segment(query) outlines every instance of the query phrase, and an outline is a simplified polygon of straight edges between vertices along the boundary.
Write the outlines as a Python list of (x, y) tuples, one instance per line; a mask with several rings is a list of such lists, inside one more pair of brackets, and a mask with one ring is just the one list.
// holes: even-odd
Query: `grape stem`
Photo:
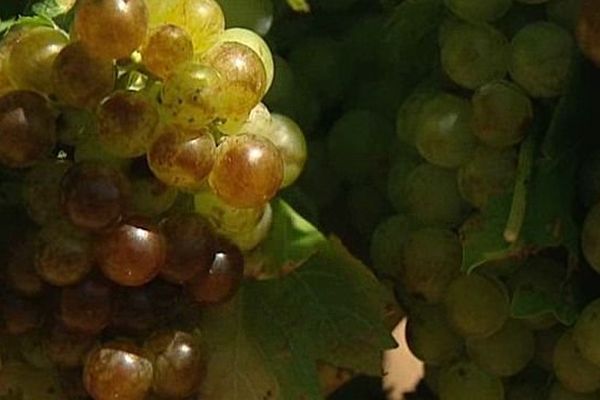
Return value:
[(513, 198), (509, 216), (504, 232), (504, 239), (510, 243), (515, 243), (519, 238), (526, 214), (527, 204), (527, 198), (528, 184), (532, 175), (535, 145), (534, 135), (529, 135), (522, 144), (520, 150)]

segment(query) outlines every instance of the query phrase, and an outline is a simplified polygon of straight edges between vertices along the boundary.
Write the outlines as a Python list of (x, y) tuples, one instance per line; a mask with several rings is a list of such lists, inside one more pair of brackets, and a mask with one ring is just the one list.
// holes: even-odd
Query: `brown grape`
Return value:
[(97, 244), (96, 249), (98, 263), (105, 276), (120, 285), (127, 286), (140, 286), (149, 282), (157, 276), (165, 261), (166, 245), (164, 237), (151, 223), (139, 219), (127, 222), (102, 237)]
[(61, 320), (68, 329), (88, 334), (96, 334), (101, 332), (110, 322), (112, 289), (107, 282), (97, 279), (88, 279), (74, 286), (70, 286), (62, 289), (60, 300), (60, 310), (59, 315)]
[(125, 288), (120, 288), (115, 294), (113, 304), (113, 312), (111, 318), (111, 327), (123, 332), (133, 334), (137, 334), (146, 332), (153, 328), (158, 320), (158, 317), (150, 290), (146, 285), (141, 287)]
[(12, 91), (0, 97), (0, 163), (12, 168), (22, 168), (31, 166), (45, 157), (49, 155), (55, 144), (56, 138), (55, 116), (44, 97), (32, 91)]
[(40, 225), (44, 225), (59, 219), (62, 215), (60, 200), (61, 196), (61, 182), (66, 172), (72, 165), (70, 161), (52, 160), (39, 163), (30, 170), (25, 178), (23, 196), (26, 209), (31, 219)]
[(166, 261), (161, 271), (161, 278), (173, 283), (182, 284), (188, 281), (195, 275), (210, 268), (214, 255), (215, 238), (207, 222), (196, 213), (184, 213), (170, 216), (162, 221), (160, 227), (167, 240), (167, 252)]
[(58, 118), (57, 123), (57, 128), (58, 138), (61, 143), (71, 146), (78, 146), (87, 141), (92, 136), (96, 136), (97, 132), (97, 122), (94, 114), (88, 110), (84, 109), (67, 106), (61, 107), (61, 113)]
[(194, 51), (191, 39), (185, 30), (175, 25), (170, 24), (166, 24), (155, 27), (141, 49), (141, 53), (144, 64), (148, 70), (157, 76), (163, 79), (167, 78), (173, 71), (179, 65), (192, 60)]
[(209, 269), (200, 270), (187, 285), (187, 288), (194, 300), (203, 305), (208, 305), (224, 303), (230, 299), (237, 293), (242, 281), (244, 269), (244, 257), (238, 248), (221, 238), (215, 247), (216, 249), (212, 263)]
[(135, 214), (148, 217), (158, 216), (167, 211), (175, 204), (178, 196), (178, 189), (168, 186), (154, 177), (143, 177), (132, 181), (132, 194), (131, 207)]
[(89, 335), (70, 331), (61, 323), (56, 323), (50, 331), (48, 336), (45, 337), (43, 342), (45, 353), (52, 362), (56, 365), (65, 368), (73, 368), (83, 365), (85, 355), (92, 347), (94, 343), (94, 337)]
[(203, 185), (214, 164), (216, 147), (214, 139), (208, 130), (199, 130), (193, 135), (189, 132), (185, 133), (171, 128), (166, 128), (151, 146), (147, 155), (148, 165), (158, 179), (171, 186), (192, 191), (199, 190)]
[(152, 100), (140, 92), (121, 90), (112, 93), (109, 97), (105, 99), (99, 107), (97, 113), (99, 142), (106, 148), (108, 152), (122, 158), (135, 157), (145, 154), (154, 136), (154, 132), (159, 120), (158, 110)]
[(62, 182), (62, 205), (67, 215), (73, 224), (79, 227), (92, 230), (102, 230), (119, 222), (129, 197), (130, 189), (128, 180), (117, 170), (111, 167), (92, 162), (78, 163), (68, 171)]
[(184, 399), (197, 392), (204, 376), (205, 364), (205, 356), (197, 340), (190, 334), (179, 331), (158, 334), (151, 337), (146, 341), (144, 348), (152, 356), (154, 373), (153, 392), (162, 397), (172, 399)]
[(283, 181), (284, 166), (280, 152), (269, 140), (253, 135), (238, 135), (233, 137), (229, 137), (218, 147), (214, 166), (209, 177), (209, 183), (218, 196), (231, 206), (242, 208), (249, 208), (262, 206), (275, 196)]
[(104, 59), (117, 59), (126, 57), (139, 47), (145, 37), (148, 25), (148, 10), (144, 0), (79, 0), (73, 25), (74, 33), (77, 38), (91, 54)]
[(116, 76), (115, 68), (112, 62), (108, 60), (102, 60), (91, 56), (79, 42), (75, 42), (64, 47), (54, 61), (52, 68), (52, 76), (54, 87), (54, 92), (59, 100), (74, 107), (93, 109), (98, 105), (103, 98), (110, 94), (115, 84)]
[(2, 297), (0, 306), (6, 332), (12, 335), (20, 335), (28, 332), (38, 327), (42, 319), (40, 307), (37, 303), (30, 299), (22, 298), (11, 293), (7, 293)]

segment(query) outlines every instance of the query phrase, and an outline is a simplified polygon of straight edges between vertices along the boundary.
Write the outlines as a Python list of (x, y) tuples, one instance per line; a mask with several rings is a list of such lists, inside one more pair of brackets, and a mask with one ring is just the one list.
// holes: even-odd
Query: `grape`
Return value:
[(270, 112), (266, 106), (262, 103), (260, 103), (253, 108), (246, 120), (242, 122), (238, 121), (230, 121), (233, 123), (226, 123), (219, 125), (218, 130), (226, 134), (251, 134), (260, 135), (271, 130), (272, 128), (272, 117)]
[(62, 182), (62, 204), (66, 214), (73, 224), (84, 229), (101, 230), (118, 223), (128, 202), (130, 191), (129, 182), (119, 171), (106, 165), (90, 162), (75, 164), (65, 175)]
[(564, 328), (561, 326), (556, 326), (549, 329), (535, 332), (535, 346), (534, 363), (540, 367), (547, 371), (553, 371), (553, 357), (557, 342), (562, 336), (564, 332)]
[(0, 97), (0, 163), (10, 168), (22, 168), (31, 166), (45, 157), (49, 155), (55, 144), (56, 140), (55, 118), (46, 100), (40, 95), (31, 91), (12, 91)]
[(43, 279), (48, 283), (55, 286), (66, 286), (75, 284), (79, 282), (91, 271), (94, 260), (92, 256), (90, 239), (85, 235), (65, 222), (56, 222), (47, 225), (38, 233), (36, 251), (36, 268), (39, 275)]
[(162, 108), (174, 124), (186, 129), (203, 129), (217, 117), (217, 98), (221, 80), (218, 72), (210, 67), (193, 62), (189, 62), (179, 66), (164, 83), (161, 96)]
[(469, 338), (466, 343), (469, 356), (475, 363), (493, 375), (503, 377), (515, 375), (524, 368), (534, 356), (534, 337), (530, 330), (523, 324), (516, 320), (508, 320), (500, 330), (488, 337), (482, 338)]
[(88, 51), (95, 56), (105, 59), (117, 59), (127, 57), (140, 46), (146, 35), (148, 24), (148, 10), (144, 0), (79, 0), (73, 24), (74, 33), (77, 38)]
[(600, 65), (600, 46), (598, 46), (598, 39), (600, 36), (600, 28), (597, 23), (597, 19), (600, 12), (600, 7), (598, 7), (598, 3), (592, 0), (581, 0), (576, 29), (576, 36), (579, 47), (583, 53), (597, 65)]
[(255, 0), (251, 2), (244, 0), (218, 0), (226, 17), (226, 25), (230, 27), (240, 27), (257, 32), (260, 36), (265, 36), (270, 29), (273, 22), (274, 7), (272, 2), (268, 0)]
[(406, 339), (409, 348), (414, 355), (428, 365), (443, 365), (457, 358), (460, 354), (462, 350), (463, 344), (462, 338), (452, 331), (441, 308), (437, 306), (420, 306), (411, 311), (407, 321), (406, 330)]
[(194, 337), (187, 333), (179, 331), (158, 334), (149, 338), (144, 345), (144, 350), (151, 354), (154, 374), (153, 383), (153, 392), (162, 397), (173, 399), (183, 399), (197, 392), (205, 374), (205, 355), (198, 342)]
[(205, 190), (196, 194), (194, 198), (194, 210), (208, 220), (217, 230), (231, 234), (237, 234), (252, 231), (259, 223), (265, 211), (265, 207), (263, 206), (252, 208), (238, 208), (230, 206), (210, 190)]
[(531, 101), (517, 86), (506, 81), (498, 81), (486, 85), (480, 88), (472, 98), (473, 110), (473, 133), (485, 144), (492, 147), (502, 148), (511, 146), (520, 142), (525, 135), (527, 130), (533, 119), (533, 111)]
[(568, 80), (572, 62), (572, 55), (575, 47), (573, 39), (568, 31), (555, 24), (547, 22), (537, 22), (526, 26), (515, 35), (512, 41), (512, 51), (509, 71), (512, 79), (521, 86), (533, 97), (549, 98), (558, 96), (564, 93)]
[(44, 93), (52, 93), (51, 67), (56, 57), (60, 51), (68, 42), (68, 37), (60, 30), (48, 27), (36, 27), (26, 31), (11, 48), (5, 61), (6, 72), (15, 88), (32, 90)]
[(120, 158), (109, 152), (99, 143), (98, 137), (94, 135), (89, 137), (84, 141), (83, 141), (76, 146), (74, 156), (74, 160), (79, 163), (84, 162), (98, 163), (125, 172), (131, 163), (131, 159), (126, 159)]
[(241, 251), (248, 251), (255, 248), (266, 239), (270, 232), (273, 222), (273, 214), (271, 205), (267, 204), (264, 208), (261, 218), (255, 226), (248, 230), (239, 232), (229, 232), (221, 227), (221, 229), (217, 228), (219, 233), (224, 236), (237, 246)]
[(166, 254), (166, 244), (165, 237), (149, 222), (137, 219), (125, 223), (111, 232), (103, 236), (96, 245), (97, 259), (102, 272), (111, 280), (122, 286), (140, 286), (149, 282), (157, 276), (165, 262)]
[(242, 281), (244, 270), (244, 257), (238, 248), (222, 238), (216, 243), (214, 256), (211, 265), (209, 269), (201, 269), (187, 284), (187, 289), (195, 301), (203, 305), (212, 305), (224, 303), (233, 297), (239, 289)]
[(405, 205), (407, 214), (426, 225), (443, 226), (456, 226), (463, 220), (467, 208), (459, 193), (455, 172), (427, 163), (423, 163), (414, 169), (408, 176), (404, 187)]
[(150, 148), (147, 155), (148, 165), (156, 177), (166, 184), (183, 190), (196, 191), (203, 187), (207, 177), (212, 170), (215, 159), (216, 145), (213, 137), (207, 129), (190, 132), (185, 132), (168, 127), (159, 131), (159, 136)]
[(32, 220), (41, 225), (45, 225), (58, 219), (62, 216), (62, 212), (60, 204), (61, 188), (61, 182), (63, 177), (73, 163), (66, 161), (51, 160), (53, 161), (42, 162), (33, 167), (28, 173), (24, 181), (23, 200), (29, 216)]
[(222, 10), (218, 3), (214, 0), (176, 0), (167, 2), (163, 0), (146, 0), (150, 14), (150, 26), (153, 27), (164, 24), (170, 24), (175, 25), (186, 31), (191, 37), (194, 47), (195, 52), (202, 53), (212, 46), (223, 32), (225, 25), (225, 18)]
[(439, 382), (439, 396), (440, 400), (463, 400), (467, 399), (488, 400), (504, 400), (504, 390), (502, 382), (499, 378), (489, 374), (475, 365), (474, 363), (466, 361), (461, 361), (443, 369), (440, 375)]
[(445, 0), (446, 6), (454, 13), (464, 19), (476, 22), (487, 22), (496, 20), (503, 16), (510, 8), (513, 0)]
[(110, 94), (115, 84), (116, 72), (112, 62), (95, 58), (89, 55), (80, 43), (74, 42), (64, 47), (55, 59), (52, 68), (52, 77), (54, 88), (54, 92), (59, 100), (74, 107), (94, 109), (104, 97)]
[(468, 101), (450, 94), (442, 93), (430, 99), (424, 104), (418, 120), (416, 134), (416, 144), (420, 154), (429, 162), (440, 167), (455, 168), (465, 163), (470, 157), (476, 146), (476, 140), (472, 133), (471, 125), (472, 109)]
[(270, 88), (263, 99), (265, 103), (272, 107), (279, 108), (278, 105), (293, 97), (295, 94), (294, 88), (295, 82), (294, 72), (285, 59), (277, 55), (273, 55), (274, 67), (274, 79)]
[(555, 23), (570, 31), (575, 31), (579, 15), (579, 12), (582, 2), (581, 0), (550, 0), (546, 6), (547, 19), (551, 22)]
[(550, 389), (548, 400), (598, 400), (598, 393), (578, 393), (571, 391), (567, 389), (559, 383), (555, 382)]
[(554, 372), (558, 380), (566, 389), (579, 393), (590, 393), (600, 389), (600, 369), (599, 367), (583, 358), (573, 338), (572, 331), (567, 331), (559, 340), (556, 346), (553, 357)]
[(500, 284), (482, 276), (472, 274), (458, 277), (448, 287), (443, 301), (447, 311), (449, 320), (453, 327), (462, 335), (466, 337), (484, 337), (489, 336), (501, 329), (508, 317), (509, 307), (507, 295)]
[(404, 286), (408, 292), (419, 297), (430, 303), (436, 303), (441, 301), (450, 283), (460, 272), (462, 261), (462, 247), (456, 235), (452, 231), (436, 228), (425, 228), (412, 232), (405, 244), (403, 262), (404, 266), (403, 275)]
[(348, 182), (355, 184), (367, 181), (377, 170), (380, 165), (386, 160), (388, 152), (388, 146), (392, 136), (393, 129), (386, 120), (377, 114), (366, 111), (356, 110), (344, 114), (334, 125), (329, 133), (327, 140), (328, 157), (332, 167), (339, 177)]
[(600, 347), (597, 342), (597, 338), (596, 334), (600, 325), (600, 299), (597, 299), (586, 306), (579, 316), (579, 317), (573, 330), (573, 339), (579, 350), (582, 357), (595, 364), (600, 366)]
[(215, 238), (206, 220), (198, 215), (190, 213), (170, 215), (160, 223), (161, 232), (165, 235), (167, 245), (166, 250), (166, 261), (160, 273), (162, 278), (173, 283), (182, 284), (188, 281), (201, 270), (208, 270), (213, 260), (214, 254)]
[(186, 31), (177, 26), (169, 24), (157, 26), (150, 34), (140, 51), (144, 65), (150, 72), (163, 79), (167, 78), (178, 66), (193, 59), (193, 43)]
[(233, 207), (246, 208), (258, 207), (264, 205), (277, 193), (283, 181), (284, 165), (280, 152), (269, 140), (253, 135), (238, 135), (228, 138), (218, 146), (214, 165), (209, 177), (209, 182), (215, 193), (227, 203)]
[(10, 293), (4, 293), (0, 305), (0, 309), (3, 320), (3, 330), (10, 335), (21, 335), (36, 329), (40, 325), (42, 316), (38, 304), (31, 299), (22, 298)]
[(34, 253), (32, 250), (34, 246), (34, 240), (30, 238), (25, 238), (19, 241), (10, 252), (11, 253), (6, 264), (6, 269), (5, 273), (6, 283), (19, 294), (28, 297), (34, 297), (44, 293), (45, 285), (36, 271)]
[(590, 209), (585, 219), (582, 230), (581, 239), (581, 247), (585, 258), (590, 265), (595, 271), (600, 273), (600, 203), (598, 203)]
[(419, 157), (409, 152), (401, 151), (396, 155), (388, 173), (387, 184), (387, 197), (390, 202), (398, 212), (404, 212), (406, 209), (406, 198), (405, 196), (407, 180), (410, 175), (421, 163)]
[(100, 333), (110, 323), (111, 309), (111, 297), (112, 291), (110, 286), (105, 281), (94, 279), (88, 279), (76, 285), (66, 287), (61, 291), (59, 317), (68, 329), (92, 335)]
[(145, 154), (147, 149), (153, 138), (154, 132), (159, 120), (158, 110), (150, 99), (138, 92), (120, 90), (114, 92), (102, 102), (97, 111), (98, 131), (99, 142), (111, 153), (123, 158), (139, 156)]
[(84, 385), (89, 395), (95, 400), (108, 400), (112, 399), (133, 400), (145, 400), (151, 389), (153, 376), (153, 367), (150, 361), (134, 349), (126, 350), (114, 348), (107, 344), (92, 351), (88, 356), (85, 363), (83, 374)]
[(97, 134), (97, 122), (94, 114), (88, 110), (66, 106), (60, 109), (61, 112), (57, 120), (57, 133), (59, 141), (64, 144), (71, 146), (78, 146), (83, 143), (91, 137)]
[(166, 185), (152, 176), (138, 179), (132, 181), (132, 197), (131, 201), (133, 210), (136, 215), (140, 215), (148, 217), (153, 217), (158, 216), (169, 210), (175, 203), (177, 199), (178, 193), (177, 189)]
[(139, 287), (121, 287), (115, 294), (112, 306), (112, 311), (110, 325), (119, 332), (123, 332), (135, 335), (148, 332), (154, 327), (159, 320), (158, 314), (160, 311), (156, 309), (151, 293), (151, 289), (147, 286)]
[(475, 89), (487, 83), (497, 79), (502, 79), (506, 74), (508, 68), (509, 46), (507, 38), (499, 31), (489, 25), (477, 25), (464, 23), (453, 26), (447, 33), (441, 48), (441, 62), (444, 70), (454, 82), (468, 89)]
[(515, 149), (499, 150), (483, 146), (478, 146), (469, 161), (461, 167), (458, 173), (458, 188), (462, 197), (474, 206), (480, 209), (485, 209), (490, 200), (504, 194), (509, 193), (513, 190), (517, 172), (517, 168), (518, 156)]
[(435, 91), (422, 89), (424, 90), (417, 90), (410, 95), (402, 104), (398, 111), (396, 121), (396, 133), (401, 142), (411, 146), (416, 146), (416, 137), (418, 126), (419, 114), (426, 103), (436, 95)]
[(65, 326), (60, 323), (56, 323), (49, 332), (49, 336), (45, 337), (43, 343), (45, 353), (50, 360), (56, 365), (65, 368), (74, 368), (83, 365), (85, 355), (92, 347), (94, 343), (94, 338), (84, 334), (67, 330)]
[(387, 205), (385, 197), (378, 190), (374, 185), (371, 184), (353, 185), (347, 193), (346, 200), (349, 217), (349, 222), (356, 231), (366, 237), (370, 237), (378, 223), (387, 213)]

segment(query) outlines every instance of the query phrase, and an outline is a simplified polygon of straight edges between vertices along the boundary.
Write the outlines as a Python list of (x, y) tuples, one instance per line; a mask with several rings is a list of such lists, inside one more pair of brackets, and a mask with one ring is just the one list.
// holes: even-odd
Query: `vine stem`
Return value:
[(522, 144), (519, 154), (517, 173), (513, 198), (509, 216), (504, 232), (504, 238), (507, 242), (512, 243), (516, 242), (520, 235), (526, 214), (528, 185), (532, 174), (533, 168), (535, 148), (535, 142), (534, 135), (529, 135)]

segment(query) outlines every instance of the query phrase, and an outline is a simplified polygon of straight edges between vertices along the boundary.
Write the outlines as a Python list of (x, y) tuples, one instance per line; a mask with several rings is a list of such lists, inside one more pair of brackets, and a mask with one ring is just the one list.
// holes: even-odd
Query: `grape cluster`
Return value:
[(0, 162), (3, 171), (17, 176), (23, 192), (21, 207), (27, 215), (4, 248), (3, 288), (0, 301), (4, 332), (9, 335), (42, 336), (44, 354), (60, 369), (68, 398), (119, 399), (189, 399), (200, 390), (205, 374), (207, 355), (197, 332), (192, 332), (188, 316), (198, 309), (228, 302), (243, 283), (245, 257), (267, 237), (273, 217), (269, 202), (283, 188), (292, 184), (302, 172), (307, 153), (303, 132), (291, 118), (271, 112), (261, 101), (272, 85), (275, 70), (271, 51), (261, 36), (246, 28), (225, 28), (225, 15), (216, 0), (78, 0), (68, 33), (55, 26), (16, 24), (0, 43)]

